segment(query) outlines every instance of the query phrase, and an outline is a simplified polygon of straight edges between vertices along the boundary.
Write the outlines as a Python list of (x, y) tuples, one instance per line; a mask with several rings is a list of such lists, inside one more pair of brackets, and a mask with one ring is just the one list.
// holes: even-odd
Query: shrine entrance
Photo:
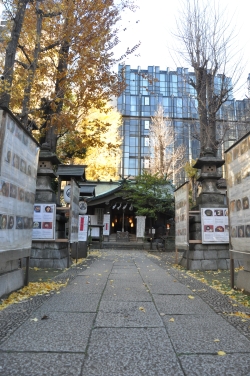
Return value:
[(116, 203), (112, 206), (111, 215), (111, 233), (124, 232), (128, 232), (131, 234), (135, 234), (136, 232), (136, 222), (134, 210), (133, 206), (130, 204), (119, 202), (121, 203)]

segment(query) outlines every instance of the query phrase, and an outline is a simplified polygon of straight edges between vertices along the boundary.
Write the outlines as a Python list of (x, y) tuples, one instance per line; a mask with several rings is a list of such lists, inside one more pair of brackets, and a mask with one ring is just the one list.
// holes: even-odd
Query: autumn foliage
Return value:
[[(130, 1), (122, 0), (118, 2), (113, 0), (60, 0), (28, 1), (4, 0), (4, 4), (7, 22), (7, 26), (3, 34), (0, 49), (5, 59), (2, 63), (3, 80), (0, 89), (0, 105), (8, 107), (18, 116), (25, 126), (30, 127), (34, 124), (39, 128), (38, 137), (41, 142), (47, 142), (53, 152), (56, 152), (59, 139), (65, 140), (59, 146), (71, 149), (75, 139), (77, 144), (82, 151), (93, 145), (93, 139), (106, 131), (108, 122), (101, 124), (99, 120), (90, 124), (85, 121), (85, 128), (78, 125), (83, 124), (90, 110), (94, 108), (100, 111), (107, 111), (107, 104), (113, 95), (118, 95), (124, 87), (115, 70), (116, 60), (113, 53), (114, 47), (119, 43), (118, 34), (119, 30), (118, 25), (121, 18), (122, 11), (126, 9), (135, 10)], [(83, 138), (88, 128), (97, 125), (92, 140)], [(132, 53), (136, 46), (126, 52)]]

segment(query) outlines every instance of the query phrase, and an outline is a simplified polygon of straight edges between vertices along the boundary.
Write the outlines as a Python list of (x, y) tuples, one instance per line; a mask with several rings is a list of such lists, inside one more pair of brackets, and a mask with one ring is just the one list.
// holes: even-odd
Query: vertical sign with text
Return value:
[(78, 242), (78, 233), (79, 213), (79, 201), (80, 189), (78, 185), (75, 181), (74, 179), (71, 179), (70, 201), (70, 206), (69, 227), (69, 242), (72, 243)]
[(87, 215), (79, 215), (79, 226), (78, 237), (78, 241), (87, 241), (88, 234), (88, 230), (89, 216)]
[(182, 249), (187, 250), (189, 246), (189, 185), (186, 181), (183, 185), (176, 189), (174, 193), (175, 197), (175, 245), (177, 249)]

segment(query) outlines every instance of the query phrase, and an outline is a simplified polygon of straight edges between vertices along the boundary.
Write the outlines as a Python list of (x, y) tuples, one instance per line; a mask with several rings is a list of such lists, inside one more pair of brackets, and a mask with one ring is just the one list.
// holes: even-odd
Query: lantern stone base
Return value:
[(188, 256), (186, 251), (184, 251), (182, 258), (179, 264), (187, 269), (187, 255), (189, 260), (189, 270), (217, 270), (219, 269), (224, 270), (230, 268), (230, 262), (228, 244), (225, 245), (221, 244), (203, 245), (205, 244), (195, 244), (191, 245)]
[(44, 242), (34, 242), (33, 240), (32, 244), (30, 260), (30, 267), (46, 268), (61, 269), (67, 268), (68, 262), (68, 243)]

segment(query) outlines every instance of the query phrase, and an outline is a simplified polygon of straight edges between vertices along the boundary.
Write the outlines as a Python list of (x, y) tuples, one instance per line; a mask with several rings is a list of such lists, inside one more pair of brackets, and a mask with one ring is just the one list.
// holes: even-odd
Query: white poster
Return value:
[(4, 111), (0, 110), (0, 251), (30, 249), (31, 247), (33, 223), (33, 215), (35, 198), (36, 186), (37, 168), (38, 164), (39, 148), (36, 142), (21, 126), (11, 115)]
[(36, 203), (34, 206), (33, 229), (32, 234), (32, 238), (33, 240), (40, 239), (47, 239), (54, 240), (55, 238), (55, 229), (56, 209), (56, 205), (54, 204), (48, 203), (44, 204)]
[(88, 231), (88, 225), (89, 219), (88, 215), (79, 215), (79, 226), (78, 237), (78, 241), (87, 241)]
[(229, 236), (228, 213), (228, 208), (202, 208), (201, 211), (202, 238), (202, 244), (219, 243), (229, 243)]
[(249, 244), (250, 232), (250, 135), (248, 134), (239, 142), (226, 151), (225, 155), (227, 178), (227, 193), (229, 204), (230, 241), (232, 249), (236, 251), (250, 252)]
[(175, 196), (175, 244), (176, 248), (183, 249), (188, 249), (189, 245), (189, 188), (188, 181), (181, 186), (174, 192)]
[(104, 227), (103, 228), (103, 235), (109, 235), (110, 233), (110, 214), (104, 214), (103, 223)]

